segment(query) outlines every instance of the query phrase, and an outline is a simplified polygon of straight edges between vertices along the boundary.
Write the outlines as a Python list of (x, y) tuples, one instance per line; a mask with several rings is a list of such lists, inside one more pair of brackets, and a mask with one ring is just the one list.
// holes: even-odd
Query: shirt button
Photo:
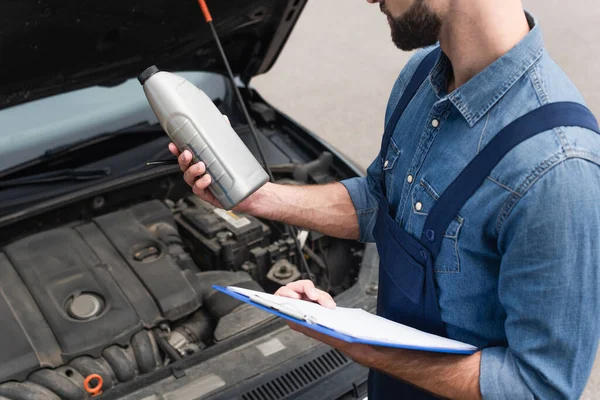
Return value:
[(384, 164), (384, 168), (386, 168), (389, 164), (389, 160), (385, 160)]
[(407, 181), (409, 184), (413, 182), (413, 178), (414, 179), (412, 175), (408, 175), (407, 177)]
[(422, 203), (421, 202), (417, 202), (415, 205), (416, 212), (417, 211), (421, 211), (423, 207)]
[(433, 119), (431, 123), (434, 128), (437, 128), (439, 125), (439, 120), (435, 119)]

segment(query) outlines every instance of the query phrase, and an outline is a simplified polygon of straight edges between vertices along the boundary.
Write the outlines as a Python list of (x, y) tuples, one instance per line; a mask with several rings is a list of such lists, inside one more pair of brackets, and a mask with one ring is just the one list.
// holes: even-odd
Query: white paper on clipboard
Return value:
[(431, 334), (391, 321), (358, 308), (350, 308), (338, 307), (331, 309), (323, 307), (316, 303), (273, 295), (242, 288), (232, 287), (226, 287), (232, 291), (253, 298), (258, 298), (262, 304), (269, 304), (274, 308), (286, 315), (286, 309), (292, 317), (305, 316), (307, 320), (340, 333), (365, 341), (383, 345), (388, 344), (394, 346), (428, 350), (441, 350), (449, 352), (475, 352), (477, 348), (469, 344)]

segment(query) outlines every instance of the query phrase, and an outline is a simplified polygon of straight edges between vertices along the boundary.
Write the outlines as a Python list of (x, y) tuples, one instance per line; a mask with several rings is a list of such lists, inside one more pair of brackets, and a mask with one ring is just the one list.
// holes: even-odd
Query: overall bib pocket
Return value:
[(411, 301), (415, 303), (419, 302), (422, 296), (425, 276), (424, 266), (416, 260), (405, 250), (403, 246), (407, 246), (406, 241), (411, 239), (406, 233), (401, 231), (392, 218), (384, 212), (380, 212), (380, 218), (386, 221), (379, 221), (379, 223), (383, 222), (384, 230), (383, 234), (388, 238), (385, 245), (378, 249), (382, 263), (379, 265), (386, 279), (393, 283), (395, 287)]

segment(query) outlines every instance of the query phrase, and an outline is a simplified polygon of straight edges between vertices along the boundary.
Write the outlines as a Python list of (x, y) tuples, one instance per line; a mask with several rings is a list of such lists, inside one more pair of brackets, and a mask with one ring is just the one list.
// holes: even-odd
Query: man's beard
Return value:
[(392, 39), (395, 45), (402, 50), (408, 51), (432, 45), (438, 41), (442, 23), (441, 19), (429, 9), (423, 0), (416, 0), (414, 4), (401, 16), (396, 18), (390, 15), (384, 3), (380, 3), (380, 7), (382, 12), (387, 15), (391, 30)]

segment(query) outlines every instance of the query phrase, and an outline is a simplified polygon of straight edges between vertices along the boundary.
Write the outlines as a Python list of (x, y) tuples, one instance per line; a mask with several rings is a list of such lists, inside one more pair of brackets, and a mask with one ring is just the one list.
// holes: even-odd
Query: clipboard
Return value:
[[(386, 341), (373, 340), (356, 337), (346, 333), (340, 332), (318, 323), (311, 315), (308, 315), (297, 308), (284, 302), (275, 303), (267, 298), (268, 294), (246, 290), (244, 290), (248, 295), (237, 292), (228, 287), (213, 285), (213, 288), (236, 299), (284, 319), (326, 335), (338, 339), (351, 343), (364, 344), (376, 346), (443, 353), (458, 354), (472, 354), (479, 350), (475, 346), (440, 337), (423, 332), (421, 332), (424, 338), (433, 337), (440, 338), (448, 343), (448, 346), (409, 345), (400, 341), (393, 343)], [(461, 345), (458, 348), (454, 343)]]

